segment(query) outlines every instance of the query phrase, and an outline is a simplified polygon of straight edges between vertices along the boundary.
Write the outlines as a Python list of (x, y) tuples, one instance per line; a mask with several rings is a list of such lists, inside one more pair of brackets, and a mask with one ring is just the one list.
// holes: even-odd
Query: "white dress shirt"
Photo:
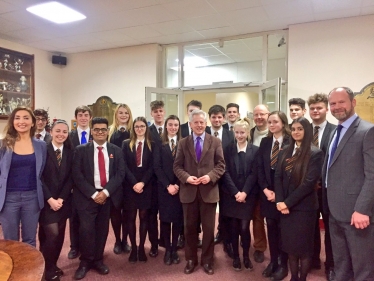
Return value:
[(88, 128), (84, 130), (79, 127), (77, 127), (78, 136), (79, 140), (79, 143), (82, 144), (81, 140), (82, 136), (82, 132), (85, 131), (86, 133), (86, 137), (85, 135), (88, 144), (89, 140), (90, 132), (90, 128)]
[[(98, 189), (102, 189), (105, 194), (109, 197), (110, 196), (108, 191), (103, 187), (101, 185), (99, 168), (98, 157), (99, 149), (97, 148), (101, 145), (99, 145), (94, 141), (93, 140), (94, 148), (94, 180), (95, 188)], [(105, 164), (105, 168), (107, 183), (109, 180), (109, 157), (107, 149), (107, 142), (100, 146), (104, 148), (102, 150), (104, 157)], [(99, 192), (95, 192), (91, 197), (94, 199), (98, 193)]]

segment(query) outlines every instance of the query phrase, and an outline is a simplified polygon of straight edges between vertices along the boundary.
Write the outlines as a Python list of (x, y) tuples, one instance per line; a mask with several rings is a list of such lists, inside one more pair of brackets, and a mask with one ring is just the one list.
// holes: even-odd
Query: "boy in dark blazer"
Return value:
[[(202, 108), (202, 103), (199, 101), (195, 100), (191, 100), (187, 105), (187, 115), (189, 116), (192, 111), (197, 109), (201, 110)], [(191, 135), (191, 126), (190, 128), (189, 123), (187, 120), (187, 122), (181, 125), (181, 134), (182, 138), (186, 137), (190, 135)]]
[(103, 263), (103, 254), (108, 233), (109, 228), (110, 208), (110, 202), (107, 201), (111, 199), (114, 205), (119, 205), (121, 198), (115, 194), (122, 186), (122, 182), (125, 175), (125, 166), (121, 149), (113, 144), (107, 142), (108, 130), (108, 120), (105, 118), (97, 117), (92, 120), (92, 128), (93, 142), (78, 146), (75, 151), (73, 169), (73, 177), (76, 187), (73, 194), (74, 200), (80, 220), (80, 241), (81, 261), (74, 277), (77, 280), (83, 279), (92, 266), (102, 275), (108, 274), (109, 270), (107, 266)]

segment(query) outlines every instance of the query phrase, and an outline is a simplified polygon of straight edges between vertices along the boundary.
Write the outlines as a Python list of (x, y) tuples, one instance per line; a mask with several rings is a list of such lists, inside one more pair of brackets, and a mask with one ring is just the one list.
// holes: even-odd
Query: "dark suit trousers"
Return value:
[(257, 199), (256, 197), (256, 203), (253, 216), (253, 233), (254, 241), (253, 245), (254, 249), (263, 252), (267, 249), (267, 242), (265, 229), (264, 218), (261, 214), (260, 209), (260, 198), (259, 195)]
[(316, 219), (316, 223), (314, 245), (314, 249), (313, 260), (317, 261), (318, 259), (318, 262), (320, 258), (321, 244), (321, 235), (320, 231), (319, 222), (320, 214), (322, 214), (325, 230), (325, 238), (324, 240), (326, 257), (325, 266), (326, 270), (334, 267), (334, 263), (332, 251), (329, 222), (329, 215), (324, 212), (323, 213), (322, 196), (322, 191), (320, 187), (317, 192), (318, 196), (319, 204), (319, 209), (317, 210)]
[(103, 258), (103, 254), (109, 229), (110, 207), (110, 200), (109, 197), (104, 205), (96, 204), (93, 200), (89, 204), (87, 208), (83, 210), (78, 210), (78, 214), (80, 219), (80, 249), (81, 255), (80, 259), (82, 265), (89, 265), (93, 262), (100, 262)]
[(350, 281), (369, 281), (374, 280), (374, 268), (373, 264), (374, 258), (374, 225), (372, 222), (366, 229), (357, 229), (348, 222), (342, 222), (338, 221), (330, 214), (330, 230), (333, 252), (335, 266), (334, 268), (336, 275), (335, 280)]
[(199, 188), (195, 199), (192, 203), (183, 203), (184, 226), (185, 234), (185, 256), (186, 260), (193, 260), (196, 264), (198, 260), (197, 253), (197, 242), (198, 236), (197, 225), (200, 216), (202, 226), (203, 234), (202, 245), (201, 264), (213, 264), (214, 246), (214, 237), (215, 221), (216, 209), (217, 203), (205, 203), (201, 197)]
[(79, 250), (79, 228), (80, 226), (78, 213), (76, 207), (74, 203), (72, 205), (72, 211), (71, 216), (69, 219), (69, 226), (70, 242), (71, 246), (70, 244), (71, 249)]

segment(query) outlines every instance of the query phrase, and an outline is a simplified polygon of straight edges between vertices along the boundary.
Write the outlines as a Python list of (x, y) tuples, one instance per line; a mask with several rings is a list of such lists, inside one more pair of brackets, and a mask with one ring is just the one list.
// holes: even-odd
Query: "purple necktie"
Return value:
[(201, 161), (200, 160), (202, 151), (201, 146), (201, 142), (200, 144), (201, 137), (197, 137), (196, 140), (196, 145), (195, 147), (197, 162)]

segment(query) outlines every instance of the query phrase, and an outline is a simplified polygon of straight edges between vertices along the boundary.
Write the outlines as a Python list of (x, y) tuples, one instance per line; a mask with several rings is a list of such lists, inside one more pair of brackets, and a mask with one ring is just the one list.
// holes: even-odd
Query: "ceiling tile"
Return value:
[(213, 15), (204, 16), (200, 17), (196, 17), (183, 20), (185, 21), (185, 22), (196, 30), (202, 30), (214, 28), (229, 26), (227, 22), (219, 15), (215, 14)]
[(135, 26), (137, 27), (133, 27), (122, 29), (117, 30), (118, 32), (126, 35), (134, 39), (138, 39), (145, 38), (161, 36), (162, 34), (153, 29), (148, 26)]
[(264, 21), (268, 19), (268, 17), (263, 7), (253, 7), (255, 8), (251, 8), (233, 11), (226, 13), (222, 14), (223, 18), (227, 20), (228, 23), (232, 25), (239, 24), (249, 24), (254, 23), (260, 21)]
[(117, 30), (107, 30), (109, 31), (96, 32), (91, 35), (93, 36), (104, 41), (114, 43), (128, 40), (132, 40), (131, 38), (123, 33), (122, 33)]
[(367, 15), (374, 14), (374, 5), (372, 6), (366, 6), (361, 8), (360, 15)]
[(329, 12), (317, 13), (314, 15), (314, 19), (317, 21), (340, 18), (358, 16), (360, 13), (361, 9), (359, 8), (353, 8), (355, 9), (339, 10), (331, 11)]
[(237, 10), (245, 8), (249, 8), (254, 7), (261, 6), (261, 1), (259, 0), (211, 0), (207, 0), (214, 9), (220, 12), (224, 12), (228, 11)]
[(361, 5), (361, 1), (353, 0), (328, 0), (330, 1), (322, 0), (312, 0), (313, 7), (314, 13), (331, 12), (338, 10), (346, 10), (350, 9), (359, 8)]
[(218, 38), (232, 36), (236, 35), (236, 31), (231, 27), (219, 27), (221, 28), (216, 28), (212, 29), (204, 30), (199, 31), (202, 35), (209, 39), (210, 38)]
[(204, 0), (191, 0), (189, 1), (180, 1), (167, 3), (163, 5), (163, 6), (173, 14), (178, 16), (178, 17), (182, 19), (209, 15), (218, 13)]
[(306, 15), (310, 14), (312, 10), (312, 6), (311, 2), (307, 1), (303, 1), (295, 0), (293, 1), (288, 1), (288, 2), (264, 6), (264, 8), (269, 18), (270, 19), (287, 18), (291, 18), (296, 16), (300, 17), (302, 15)]
[(0, 14), (1, 14), (17, 10), (18, 8), (18, 7), (10, 3), (2, 1), (0, 1)]
[(15, 30), (24, 29), (28, 27), (25, 25), (20, 24), (16, 22), (8, 21), (10, 20), (2, 19), (0, 17), (0, 20), (1, 32), (5, 33), (10, 32)]
[(153, 24), (149, 26), (153, 29), (157, 31), (162, 34), (167, 35), (173, 34), (184, 33), (193, 31), (195, 30), (191, 27), (185, 22), (181, 20), (177, 20), (175, 21), (171, 21)]
[(369, 6), (374, 6), (374, 0), (362, 0), (362, 5), (360, 6), (364, 7)]
[(92, 34), (84, 34), (80, 35), (76, 35), (65, 37), (68, 40), (72, 42), (76, 43), (77, 46), (86, 46), (102, 44), (109, 44), (109, 42), (105, 42), (102, 40), (98, 38), (97, 38)]

